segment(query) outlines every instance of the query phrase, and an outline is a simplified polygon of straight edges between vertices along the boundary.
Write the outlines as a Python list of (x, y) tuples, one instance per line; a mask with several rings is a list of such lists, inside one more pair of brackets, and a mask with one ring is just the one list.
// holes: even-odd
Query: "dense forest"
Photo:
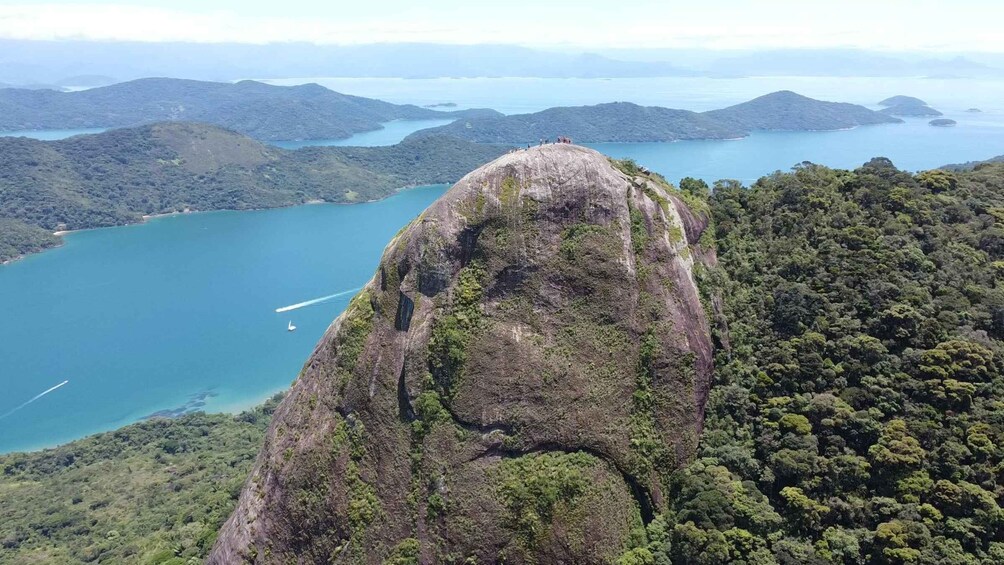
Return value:
[(929, 171), (914, 175), (896, 169), (887, 159), (875, 159), (851, 173), (805, 163), (792, 173), (767, 176), (748, 189), (731, 182), (718, 183), (710, 199), (720, 268), (704, 273), (703, 284), (710, 298), (719, 296), (724, 317), (717, 333), (716, 373), (697, 459), (676, 474), (671, 511), (648, 524), (648, 544), (622, 557), (621, 564), (746, 563), (877, 563), (971, 564), (1004, 562), (1004, 379), (1001, 372), (1004, 332), (1004, 292), (997, 284), (1004, 273), (1004, 165), (983, 165), (968, 173)]
[(316, 201), (352, 203), (385, 197), (406, 186), (453, 182), (472, 169), (506, 151), (506, 147), (479, 145), (443, 137), (417, 138), (390, 147), (312, 147), (291, 151), (266, 145), (243, 135), (205, 124), (170, 122), (76, 137), (50, 142), (21, 138), (0, 138), (0, 262), (56, 244), (51, 231), (112, 226), (138, 222), (146, 215), (191, 210), (251, 209), (277, 207)]
[(257, 408), (236, 415), (196, 413), (174, 419), (152, 419), (41, 452), (0, 455), (0, 560), (0, 564), (29, 564), (134, 563), (146, 565), (181, 565), (200, 562), (215, 540), (217, 530), (231, 511), (281, 396), (276, 396)]

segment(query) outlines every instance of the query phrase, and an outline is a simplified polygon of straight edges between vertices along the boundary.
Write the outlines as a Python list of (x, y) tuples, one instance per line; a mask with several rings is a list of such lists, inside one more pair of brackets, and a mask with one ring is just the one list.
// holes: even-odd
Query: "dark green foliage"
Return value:
[[(167, 123), (49, 142), (20, 138), (0, 138), (0, 261), (52, 245), (53, 237), (23, 224), (50, 231), (112, 226), (138, 222), (146, 215), (190, 210), (255, 209), (293, 205), (313, 201), (349, 203), (383, 198), (406, 186), (453, 182), (473, 168), (500, 155), (505, 148), (475, 145), (453, 139), (431, 137), (387, 147), (313, 147), (290, 151), (268, 146), (233, 132), (202, 124)], [(3, 218), (21, 220), (17, 224)]]
[(56, 245), (59, 240), (49, 231), (37, 226), (31, 225), (19, 220), (0, 218), (0, 263), (14, 259), (24, 254), (37, 252)]
[(507, 510), (507, 527), (517, 533), (525, 547), (533, 548), (545, 532), (555, 514), (561, 512), (568, 513), (579, 497), (590, 488), (590, 483), (583, 470), (597, 464), (595, 459), (583, 453), (564, 453), (546, 452), (505, 460), (500, 465), (498, 484), (499, 497)]
[(914, 175), (895, 169), (886, 159), (876, 159), (851, 173), (807, 164), (790, 173), (763, 178), (749, 189), (720, 183), (711, 199), (717, 251), (724, 274), (713, 281), (724, 300), (731, 349), (717, 351), (715, 384), (709, 398), (698, 460), (676, 474), (671, 511), (665, 516), (672, 533), (666, 555), (675, 563), (992, 563), (1004, 544), (1004, 449), (1004, 379), (1001, 375), (1003, 291), (998, 285), (1004, 252), (996, 243), (1000, 219), (995, 212), (1004, 208), (1004, 166), (987, 165), (966, 173), (926, 172)]
[(232, 510), (261, 443), (271, 415), (279, 400), (277, 396), (262, 406), (235, 416), (195, 413), (173, 420), (150, 420), (36, 453), (13, 453), (0, 457), (0, 564), (43, 563), (77, 564), (90, 562), (155, 564), (186, 563), (205, 557), (215, 540), (217, 531)]

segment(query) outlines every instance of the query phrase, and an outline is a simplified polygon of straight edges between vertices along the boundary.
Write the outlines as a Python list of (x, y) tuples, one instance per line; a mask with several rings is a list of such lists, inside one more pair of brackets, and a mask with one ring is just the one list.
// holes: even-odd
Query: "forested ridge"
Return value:
[(139, 223), (144, 215), (190, 210), (257, 209), (301, 204), (312, 200), (349, 203), (383, 198), (406, 186), (453, 182), (472, 169), (506, 151), (505, 147), (481, 145), (438, 136), (381, 147), (311, 147), (290, 151), (271, 146), (231, 131), (205, 124), (170, 122), (81, 136), (50, 142), (21, 138), (0, 137), (0, 262), (57, 244), (50, 232)]
[(1004, 328), (1004, 291), (997, 285), (1004, 272), (1004, 165), (984, 165), (969, 173), (930, 171), (911, 176), (884, 159), (875, 159), (852, 173), (804, 163), (792, 173), (767, 176), (748, 189), (733, 183), (719, 183), (710, 199), (720, 268), (705, 272), (703, 286), (711, 297), (720, 296), (724, 324), (717, 331), (716, 372), (697, 459), (675, 475), (671, 510), (648, 525), (648, 544), (622, 556), (621, 564), (654, 563), (907, 563), (968, 564), (1004, 562), (1004, 449), (1004, 379), (1000, 373)]
[(170, 78), (145, 78), (85, 90), (62, 92), (46, 89), (0, 88), (0, 131), (53, 129), (130, 127), (164, 121), (182, 121), (210, 123), (262, 140), (327, 139), (345, 139), (356, 133), (377, 130), (386, 122), (401, 119), (452, 119), (498, 115), (495, 111), (484, 109), (441, 111), (410, 105), (399, 105), (373, 99), (339, 93), (315, 84), (279, 86), (248, 80), (235, 83), (202, 81)]

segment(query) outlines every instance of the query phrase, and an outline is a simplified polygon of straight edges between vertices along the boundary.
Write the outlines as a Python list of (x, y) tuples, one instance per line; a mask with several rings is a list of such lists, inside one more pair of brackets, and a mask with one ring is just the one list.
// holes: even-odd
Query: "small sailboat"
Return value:
[(293, 325), (291, 319), (288, 323), (288, 327), (287, 328), (289, 332), (295, 331), (298, 328), (294, 325)]

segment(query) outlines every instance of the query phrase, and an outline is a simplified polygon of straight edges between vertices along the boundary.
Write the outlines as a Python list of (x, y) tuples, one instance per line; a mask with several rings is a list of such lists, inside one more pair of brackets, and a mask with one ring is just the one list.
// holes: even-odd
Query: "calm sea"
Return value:
[[(200, 213), (156, 218), (142, 225), (84, 231), (68, 235), (64, 246), (0, 268), (0, 415), (0, 452), (48, 446), (130, 423), (158, 411), (201, 407), (208, 411), (233, 411), (252, 405), (290, 384), (328, 324), (341, 312), (356, 289), (371, 277), (389, 238), (446, 190), (445, 185), (411, 189), (379, 202), (347, 206), (324, 204), (266, 211)], [(341, 293), (328, 301), (278, 314), (275, 309)], [(65, 380), (70, 382), (24, 406), (25, 402)], [(288, 333), (289, 321), (299, 329)]]
[[(0, 416), (0, 452), (39, 448), (127, 424), (159, 411), (194, 409), (229, 411), (253, 405), (289, 384), (329, 323), (343, 310), (354, 290), (370, 278), (388, 239), (446, 189), (441, 186), (408, 190), (382, 202), (349, 206), (317, 205), (267, 211), (206, 213), (158, 218), (141, 225), (68, 234), (64, 246), (0, 268)], [(785, 87), (817, 98), (869, 104), (896, 93), (920, 96), (960, 124), (954, 128), (933, 128), (924, 120), (834, 132), (761, 132), (743, 140), (629, 144), (594, 144), (595, 148), (617, 157), (631, 157), (674, 180), (684, 176), (740, 179), (746, 182), (806, 160), (841, 167), (854, 167), (874, 156), (887, 156), (911, 171), (1004, 154), (1004, 82), (913, 79), (759, 78), (758, 79), (645, 79), (589, 80), (533, 79), (313, 79), (274, 81), (285, 84), (315, 81), (343, 92), (420, 105), (454, 101), (460, 108), (492, 107), (508, 113), (536, 111), (554, 105), (587, 104), (617, 100), (698, 110), (722, 107)], [(308, 144), (379, 145), (394, 143), (413, 131), (443, 122), (392, 122), (383, 129), (346, 140), (315, 141)], [(274, 309), (333, 295), (329, 300), (279, 314)], [(55, 139), (75, 132), (28, 132), (34, 137)], [(308, 143), (277, 143), (293, 149)], [(968, 107), (979, 107), (983, 113), (965, 113)], [(299, 329), (287, 332), (289, 321)]]

